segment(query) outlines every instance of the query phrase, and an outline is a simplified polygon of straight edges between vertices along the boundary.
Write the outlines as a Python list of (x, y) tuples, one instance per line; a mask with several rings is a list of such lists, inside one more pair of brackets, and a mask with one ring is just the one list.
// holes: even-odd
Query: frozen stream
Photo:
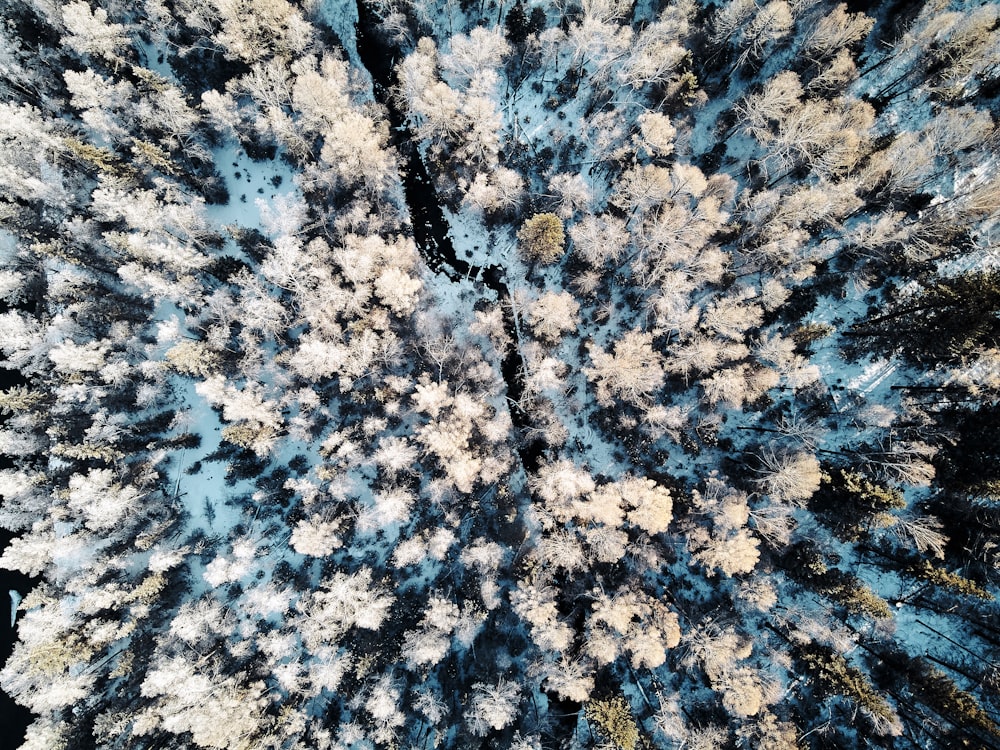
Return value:
[[(443, 274), (455, 283), (471, 277), (496, 293), (502, 311), (505, 330), (516, 345), (508, 349), (501, 364), (502, 376), (506, 385), (512, 424), (521, 433), (532, 426), (528, 416), (519, 405), (524, 389), (525, 364), (523, 359), (505, 269), (496, 265), (475, 266), (457, 257), (449, 232), (449, 226), (439, 202), (434, 185), (421, 158), (412, 134), (406, 125), (406, 119), (389, 94), (394, 82), (393, 64), (402, 56), (402, 51), (385, 43), (374, 28), (371, 15), (362, 0), (358, 0), (357, 47), (360, 59), (373, 78), (375, 98), (387, 108), (396, 146), (405, 163), (404, 189), (412, 220), (415, 241), (421, 255), (431, 270)], [(583, 704), (562, 699), (554, 692), (545, 692), (557, 720), (552, 732), (554, 736), (569, 736), (573, 731)], [(526, 473), (530, 474), (537, 470), (542, 453), (547, 447), (543, 440), (537, 439), (529, 443), (517, 445), (519, 458)]]
[[(358, 0), (357, 47), (360, 59), (373, 78), (375, 98), (387, 108), (394, 138), (393, 143), (405, 163), (404, 191), (411, 216), (415, 242), (422, 257), (429, 268), (457, 283), (463, 279), (474, 279), (496, 293), (503, 315), (506, 332), (517, 345), (508, 349), (501, 366), (509, 400), (512, 422), (519, 431), (530, 426), (529, 418), (518, 405), (524, 390), (524, 368), (505, 269), (497, 265), (475, 266), (458, 257), (449, 234), (449, 226), (438, 200), (435, 187), (421, 158), (403, 113), (399, 110), (389, 93), (394, 82), (393, 64), (402, 56), (402, 51), (386, 44), (374, 29), (370, 11)], [(519, 455), (526, 471), (531, 472), (537, 467), (539, 456), (546, 446), (539, 440), (519, 448)]]

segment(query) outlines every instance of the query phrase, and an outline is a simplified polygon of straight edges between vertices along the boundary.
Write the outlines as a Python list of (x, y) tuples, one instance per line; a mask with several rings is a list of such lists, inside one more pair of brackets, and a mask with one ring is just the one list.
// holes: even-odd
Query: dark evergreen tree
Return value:
[(547, 20), (545, 12), (541, 7), (534, 7), (531, 11), (528, 19), (527, 30), (528, 35), (531, 36), (539, 33), (546, 28)]
[(958, 361), (961, 357), (998, 345), (1000, 336), (1000, 272), (988, 271), (970, 273), (950, 278), (939, 278), (912, 299), (897, 301), (887, 313), (871, 318), (847, 333), (866, 339), (875, 347), (889, 352), (898, 350), (913, 363), (948, 363)]
[[(508, 11), (505, 21), (505, 35), (508, 40), (516, 46), (522, 46), (528, 37), (532, 32), (530, 26), (528, 17), (520, 0)], [(534, 19), (534, 11), (532, 16)]]
[(819, 490), (812, 498), (811, 503), (825, 523), (840, 537), (851, 540), (858, 540), (873, 526), (884, 525), (886, 513), (904, 508), (906, 504), (903, 495), (897, 490), (873, 483), (860, 473), (840, 468), (832, 468), (824, 473)]
[(940, 415), (940, 424), (953, 437), (944, 443), (935, 463), (941, 484), (951, 490), (970, 495), (992, 499), (1000, 499), (1000, 404), (985, 404), (976, 409), (950, 409)]

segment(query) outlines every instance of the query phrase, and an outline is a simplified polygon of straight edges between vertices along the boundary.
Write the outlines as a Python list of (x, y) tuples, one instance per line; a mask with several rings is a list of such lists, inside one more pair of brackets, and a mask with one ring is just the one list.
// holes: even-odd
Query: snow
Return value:
[(716, 97), (697, 110), (693, 126), (686, 133), (687, 150), (694, 156), (709, 153), (717, 144), (718, 117), (732, 108), (734, 103), (724, 97)]
[[(221, 434), (222, 424), (217, 414), (202, 397), (195, 392), (195, 384), (191, 379), (176, 377), (173, 383), (173, 387), (190, 421), (189, 429), (201, 438), (201, 445), (196, 449), (186, 449), (182, 454), (175, 469), (176, 473), (173, 482), (175, 500), (182, 499), (185, 510), (190, 514), (189, 528), (213, 532), (222, 538), (228, 538), (230, 532), (241, 520), (241, 512), (232, 504), (225, 501), (228, 496), (240, 494), (240, 489), (247, 490), (251, 486), (245, 482), (231, 488), (226, 488), (226, 463), (204, 460), (218, 450), (222, 443)], [(200, 469), (193, 474), (188, 471), (195, 465), (200, 465)]]
[(278, 155), (270, 159), (255, 161), (249, 157), (238, 143), (230, 141), (213, 152), (214, 162), (225, 180), (230, 199), (226, 205), (206, 205), (206, 214), (213, 225), (220, 228), (235, 225), (247, 228), (263, 229), (264, 225), (258, 200), (262, 200), (266, 206), (274, 207), (276, 198), (293, 199), (300, 195), (296, 187), (293, 168)]
[[(507, 269), (517, 262), (515, 251), (515, 240), (510, 229), (505, 227), (499, 230), (490, 230), (486, 228), (481, 219), (474, 211), (467, 210), (457, 213), (445, 206), (442, 211), (448, 226), (448, 235), (452, 242), (457, 258), (467, 262), (474, 268), (482, 269), (492, 265)], [(483, 289), (481, 293), (490, 294), (489, 289)], [(508, 274), (509, 279), (514, 274)]]
[(356, 0), (319, 0), (317, 12), (324, 22), (328, 24), (336, 34), (341, 43), (353, 70), (366, 75), (367, 71), (362, 64), (357, 50), (356, 27), (358, 23), (358, 9)]
[(138, 37), (138, 42), (142, 60), (144, 67), (158, 74), (168, 81), (174, 80), (175, 76), (163, 49), (159, 48), (151, 41), (148, 43)]
[(865, 396), (869, 396), (896, 371), (897, 364), (883, 358), (874, 358), (872, 362), (865, 367), (862, 373), (848, 382), (846, 387)]

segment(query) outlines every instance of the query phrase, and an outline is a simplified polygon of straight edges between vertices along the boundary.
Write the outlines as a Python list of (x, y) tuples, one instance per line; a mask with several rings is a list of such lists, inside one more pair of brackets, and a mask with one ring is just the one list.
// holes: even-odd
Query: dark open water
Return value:
[[(0, 663), (5, 663), (11, 652), (16, 639), (16, 629), (11, 627), (9, 590), (14, 589), (24, 595), (32, 586), (32, 580), (20, 573), (0, 569)], [(18, 747), (23, 741), (26, 729), (33, 719), (32, 714), (17, 704), (4, 692), (0, 690), (0, 750)], [(6, 390), (24, 381), (18, 374), (7, 370), (0, 369), (0, 389)], [(10, 532), (0, 529), (0, 551), (7, 547), (12, 537)], [(13, 462), (7, 457), (0, 455), (0, 469), (13, 468)], [(5, 421), (5, 417), (0, 417), (0, 426)], [(6, 307), (1, 307), (0, 312), (6, 311)]]

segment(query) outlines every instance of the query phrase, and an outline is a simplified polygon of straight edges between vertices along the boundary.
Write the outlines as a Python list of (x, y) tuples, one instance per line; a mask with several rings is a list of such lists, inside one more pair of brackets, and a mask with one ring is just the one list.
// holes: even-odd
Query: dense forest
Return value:
[(8, 372), (0, 396), (0, 525), (11, 534), (0, 567), (25, 575), (12, 595), (17, 638), (0, 673), (0, 687), (29, 713), (24, 750), (509, 748), (513, 750), (1000, 748), (1000, 130), (1000, 4), (975, 0), (887, 0), (872, 5), (813, 0), (0, 0), (0, 366)]

